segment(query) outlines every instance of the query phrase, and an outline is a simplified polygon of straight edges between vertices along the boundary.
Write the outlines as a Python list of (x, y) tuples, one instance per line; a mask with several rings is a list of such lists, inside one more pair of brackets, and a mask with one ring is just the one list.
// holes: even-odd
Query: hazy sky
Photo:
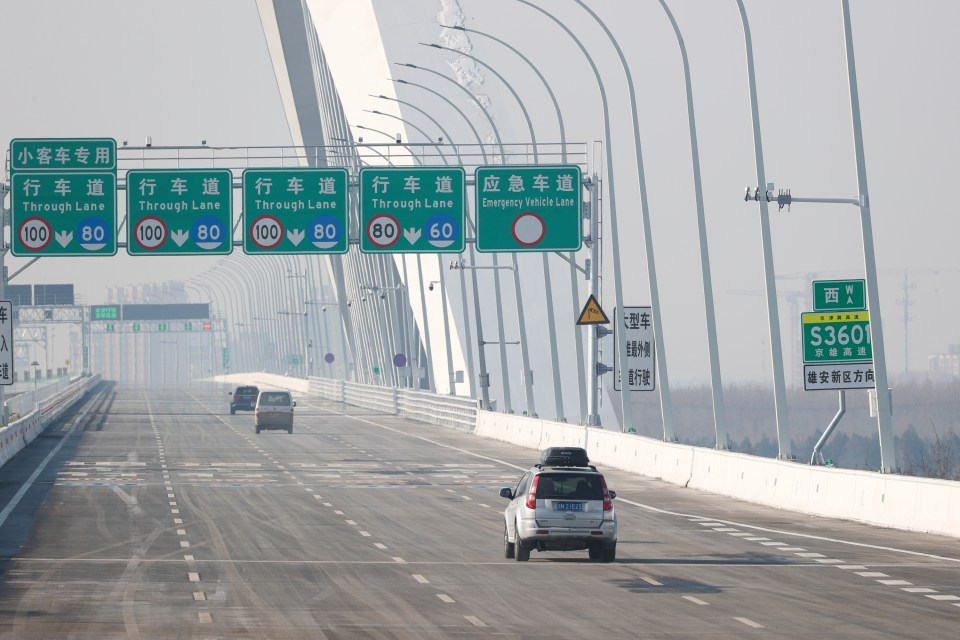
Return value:
[[(41, 0), (27, 3), (3, 0), (0, 54), (5, 71), (0, 131), (5, 147), (13, 137), (108, 136), (138, 145), (150, 134), (155, 145), (282, 145), (290, 140), (254, 0), (170, 0), (146, 2)], [(909, 295), (910, 369), (925, 371), (927, 356), (960, 341), (956, 325), (960, 261), (955, 246), (960, 224), (949, 210), (951, 178), (958, 170), (958, 90), (953, 67), (960, 54), (954, 31), (960, 9), (949, 0), (851, 0), (889, 370), (895, 374), (904, 368), (904, 296)], [(756, 205), (742, 202), (743, 188), (755, 182), (741, 27), (735, 0), (671, 0), (691, 56), (710, 245), (725, 380), (766, 380), (766, 318)], [(592, 1), (625, 50), (635, 76), (667, 346), (674, 385), (705, 381), (708, 369), (683, 86), (677, 44), (657, 0)], [(767, 179), (801, 196), (856, 196), (839, 0), (746, 0), (755, 42)], [(388, 54), (442, 71), (455, 58), (416, 46), (415, 41), (439, 42), (438, 13), (461, 9), (467, 25), (514, 43), (541, 68), (562, 103), (568, 140), (589, 143), (604, 138), (598, 95), (589, 67), (564, 34), (539, 14), (513, 0), (373, 0), (381, 24), (373, 23), (367, 2), (359, 0), (309, 0), (351, 122), (393, 131), (396, 124), (358, 111), (384, 107), (366, 97), (387, 85), (375, 50), (377, 26), (384, 31)], [(863, 277), (859, 222), (855, 207), (799, 205), (770, 218), (787, 354), (796, 312), (810, 310), (810, 272), (825, 277)], [(627, 96), (618, 61), (598, 29), (572, 0), (539, 0), (587, 42), (601, 69), (612, 107), (618, 200), (626, 248), (627, 304), (648, 304)], [(105, 285), (187, 277), (212, 265), (213, 259), (130, 258), (122, 250), (115, 258), (43, 259), (13, 282), (74, 282), (87, 302), (99, 302)], [(496, 66), (519, 91), (535, 119), (540, 141), (558, 140), (555, 118), (535, 77), (497, 46), (473, 36), (473, 54)], [(487, 74), (475, 88), (488, 97), (503, 137), (525, 142), (529, 134), (509, 93)], [(6, 256), (11, 273), (26, 261)]]

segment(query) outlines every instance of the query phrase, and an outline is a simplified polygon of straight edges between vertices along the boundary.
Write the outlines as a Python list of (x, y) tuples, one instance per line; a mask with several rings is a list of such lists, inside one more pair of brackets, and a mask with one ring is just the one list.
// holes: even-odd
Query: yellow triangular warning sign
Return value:
[(595, 296), (591, 294), (583, 308), (576, 323), (578, 325), (610, 324), (610, 320), (601, 307)]

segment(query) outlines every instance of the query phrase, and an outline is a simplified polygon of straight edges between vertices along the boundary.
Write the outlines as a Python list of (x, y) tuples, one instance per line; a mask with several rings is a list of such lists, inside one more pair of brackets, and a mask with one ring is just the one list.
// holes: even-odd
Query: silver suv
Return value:
[(541, 462), (528, 470), (514, 488), (507, 487), (500, 489), (500, 496), (511, 500), (504, 512), (504, 556), (519, 561), (528, 561), (532, 549), (542, 551), (587, 549), (591, 560), (610, 562), (615, 561), (617, 537), (617, 516), (612, 502), (616, 492), (608, 490), (604, 477), (594, 466), (589, 465), (585, 450), (578, 448), (549, 448), (542, 453)]

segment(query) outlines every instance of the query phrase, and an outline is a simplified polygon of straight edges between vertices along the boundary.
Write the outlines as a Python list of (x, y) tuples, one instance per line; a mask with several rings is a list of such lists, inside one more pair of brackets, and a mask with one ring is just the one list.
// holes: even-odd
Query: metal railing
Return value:
[(479, 404), (477, 399), (436, 394), (429, 392), (370, 385), (324, 378), (309, 378), (309, 393), (326, 399), (371, 409), (383, 413), (407, 417), (417, 420), (460, 430), (473, 432), (476, 427)]

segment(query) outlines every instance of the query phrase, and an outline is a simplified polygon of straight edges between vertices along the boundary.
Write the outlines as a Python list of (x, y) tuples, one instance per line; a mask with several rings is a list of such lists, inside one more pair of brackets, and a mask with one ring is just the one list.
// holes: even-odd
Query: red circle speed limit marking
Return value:
[(134, 239), (139, 246), (146, 250), (153, 250), (162, 246), (165, 242), (168, 236), (168, 229), (164, 221), (156, 217), (148, 216), (138, 221), (134, 229)]
[(25, 220), (20, 226), (18, 230), (18, 237), (25, 248), (34, 251), (39, 251), (47, 247), (52, 239), (53, 235), (51, 226), (47, 220), (37, 217), (32, 217)]
[(274, 248), (279, 245), (283, 238), (284, 234), (283, 226), (279, 219), (269, 215), (265, 215), (256, 219), (250, 227), (250, 237), (253, 243), (258, 247), (266, 250)]
[(512, 234), (516, 242), (524, 246), (534, 246), (541, 242), (545, 236), (546, 228), (545, 222), (542, 217), (532, 212), (524, 212), (515, 219), (512, 226)]
[(368, 223), (366, 229), (366, 236), (369, 241), (378, 248), (382, 249), (391, 247), (399, 241), (401, 234), (400, 224), (396, 218), (387, 214), (380, 214), (373, 217)]

